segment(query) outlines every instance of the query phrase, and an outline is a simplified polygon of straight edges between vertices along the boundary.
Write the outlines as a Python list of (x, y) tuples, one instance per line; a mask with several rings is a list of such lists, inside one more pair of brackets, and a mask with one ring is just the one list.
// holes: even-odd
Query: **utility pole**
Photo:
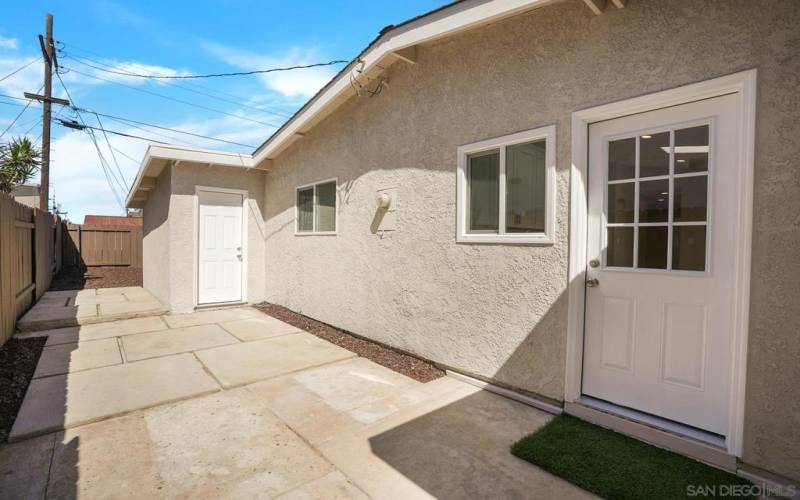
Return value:
[(39, 39), (44, 61), (44, 89), (43, 110), (42, 155), (40, 189), (40, 210), (48, 211), (49, 187), (50, 147), (51, 109), (52, 87), (52, 70), (55, 57), (53, 34), (53, 16), (49, 12), (46, 16), (46, 40), (39, 34)]

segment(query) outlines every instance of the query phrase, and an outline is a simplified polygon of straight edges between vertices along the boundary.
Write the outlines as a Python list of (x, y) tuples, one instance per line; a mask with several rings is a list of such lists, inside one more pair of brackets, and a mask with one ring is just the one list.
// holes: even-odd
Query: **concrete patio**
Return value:
[(250, 308), (246, 307), (174, 316), (153, 316), (22, 334), (26, 336), (47, 335), (48, 340), (10, 438), (14, 443), (0, 446), (0, 490), (9, 498), (76, 498), (115, 497), (338, 498), (589, 497), (587, 493), (509, 454), (510, 444), (548, 421), (551, 415), (445, 376), (424, 385)]
[(142, 287), (122, 287), (114, 288), (87, 289), (74, 291), (47, 291), (32, 308), (17, 321), (17, 329), (24, 332), (100, 323), (122, 319), (159, 315), (167, 312), (163, 305)]

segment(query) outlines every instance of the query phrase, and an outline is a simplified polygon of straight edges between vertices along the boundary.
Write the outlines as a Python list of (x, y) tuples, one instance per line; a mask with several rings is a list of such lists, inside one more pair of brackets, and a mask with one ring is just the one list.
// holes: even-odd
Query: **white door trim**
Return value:
[(588, 200), (588, 128), (591, 123), (729, 94), (737, 94), (739, 118), (737, 137), (739, 163), (736, 170), (740, 183), (736, 216), (737, 220), (736, 232), (734, 292), (732, 345), (733, 351), (730, 376), (729, 429), (726, 441), (727, 452), (740, 457), (742, 453), (742, 439), (744, 420), (751, 254), (756, 92), (756, 69), (745, 71), (648, 95), (578, 111), (572, 114), (572, 154), (570, 192), (569, 259), (567, 354), (565, 381), (565, 402), (575, 402), (581, 397), (581, 384), (585, 311), (585, 282), (586, 268)]
[(247, 296), (248, 258), (248, 225), (249, 215), (247, 210), (248, 202), (248, 191), (246, 190), (213, 187), (196, 185), (194, 197), (193, 224), (193, 304), (195, 308), (199, 305), (198, 291), (199, 281), (199, 226), (200, 192), (212, 192), (236, 194), (242, 195), (242, 251), (241, 302), (246, 303), (248, 300)]

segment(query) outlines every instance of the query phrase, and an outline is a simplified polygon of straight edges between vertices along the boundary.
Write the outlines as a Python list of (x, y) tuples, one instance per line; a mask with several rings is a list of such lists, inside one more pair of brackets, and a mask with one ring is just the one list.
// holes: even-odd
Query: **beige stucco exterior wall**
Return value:
[[(145, 229), (144, 246), (145, 288), (152, 291), (173, 313), (187, 313), (195, 310), (195, 286), (197, 222), (195, 218), (196, 205), (195, 186), (245, 190), (248, 194), (245, 206), (245, 215), (247, 219), (247, 299), (250, 303), (263, 301), (265, 287), (264, 220), (263, 213), (264, 187), (264, 171), (190, 164), (181, 164), (165, 168), (145, 207)], [(148, 233), (148, 220), (158, 220), (168, 205), (168, 223), (164, 222), (160, 232)], [(162, 177), (169, 180), (162, 183)], [(169, 187), (162, 190), (162, 184)]]
[[(557, 400), (563, 399), (565, 366), (570, 112), (752, 68), (758, 68), (758, 93), (752, 293), (744, 461), (796, 479), (800, 477), (800, 297), (800, 219), (800, 174), (797, 161), (800, 156), (800, 1), (631, 0), (626, 8), (594, 16), (581, 0), (560, 3), (419, 48), (417, 65), (395, 64), (388, 73), (390, 86), (375, 98), (352, 98), (278, 158), (266, 179), (266, 298), (317, 319), (474, 374)], [(455, 243), (456, 146), (550, 124), (557, 125), (557, 228), (554, 246), (463, 245)], [(339, 187), (338, 236), (297, 236), (293, 235), (295, 186), (337, 176)], [(397, 188), (397, 231), (381, 236), (371, 233), (377, 189)]]
[(168, 265), (170, 254), (170, 225), (171, 221), (169, 209), (171, 185), (171, 172), (169, 168), (165, 168), (156, 180), (155, 188), (151, 191), (143, 211), (143, 286), (148, 290), (163, 304), (170, 304), (170, 278)]

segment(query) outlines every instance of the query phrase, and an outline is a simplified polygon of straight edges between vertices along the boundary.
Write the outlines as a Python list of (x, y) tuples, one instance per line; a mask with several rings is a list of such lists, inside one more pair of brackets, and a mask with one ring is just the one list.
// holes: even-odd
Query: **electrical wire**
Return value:
[[(227, 95), (235, 99), (223, 98), (204, 91), (194, 89), (187, 86), (172, 82), (166, 81), (161, 81), (160, 84), (172, 86), (190, 92), (223, 102), (235, 105), (263, 113), (287, 119), (292, 115), (276, 111), (272, 108), (260, 106), (255, 106), (236, 99), (240, 99), (239, 97), (232, 94), (211, 89), (195, 84), (194, 86)], [(76, 56), (65, 52), (61, 49), (58, 50), (62, 53), (62, 58), (72, 60), (89, 67), (110, 73), (119, 73), (115, 71), (102, 69), (87, 63), (84, 61), (89, 61), (107, 68), (114, 68), (114, 66), (98, 61), (89, 58)]]
[[(93, 130), (95, 127), (88, 126), (78, 111), (75, 111), (76, 116), (84, 128), (89, 128), (88, 133), (97, 152), (104, 175), (111, 190), (113, 195), (123, 210), (126, 208), (112, 180), (113, 172), (107, 162), (100, 148)], [(56, 69), (56, 75), (70, 102), (75, 106), (75, 103), (59, 72), (58, 66)], [(66, 121), (62, 119), (58, 119), (63, 125)], [(123, 191), (127, 191), (123, 186)], [(119, 180), (116, 181), (119, 185)], [(110, 131), (110, 133), (115, 133)]]
[[(5, 129), (1, 134), (0, 132), (0, 138), (2, 138), (14, 125), (19, 119), (27, 110), (32, 102), (32, 100), (28, 100), (28, 101), (21, 111), (19, 113)], [(44, 85), (42, 85), (37, 92), (37, 95), (43, 89)]]
[(151, 79), (167, 80), (178, 79), (199, 79), (220, 77), (243, 76), (281, 72), (303, 69), (328, 66), (347, 63), (350, 61), (344, 60), (334, 60), (326, 62), (309, 64), (249, 71), (211, 74), (197, 75), (165, 75), (143, 74), (114, 70), (104, 69), (88, 63), (82, 63), (97, 70), (124, 76)]
[(0, 101), (0, 104), (3, 104), (16, 107), (23, 107), (26, 106), (21, 104), (8, 102), (2, 101)]
[(126, 190), (130, 190), (129, 189), (128, 183), (120, 167), (115, 155), (114, 150), (98, 114), (94, 112), (94, 114), (101, 129), (110, 153), (122, 180)]
[(21, 67), (15, 70), (9, 74), (1, 78), (0, 77), (0, 82), (1, 82), (13, 76), (38, 61), (41, 60), (41, 56), (40, 56), (36, 58), (27, 63)]
[[(160, 82), (166, 84), (189, 90), (186, 86), (190, 86), (232, 98), (234, 101), (216, 98), (224, 102), (231, 102), (238, 105), (261, 111), (266, 111), (283, 118), (291, 118), (291, 114), (280, 113), (274, 110), (279, 109), (274, 106), (254, 106), (243, 102), (241, 96), (235, 95), (228, 92), (202, 85), (195, 82), (186, 81), (182, 85), (172, 82)], [(56, 41), (56, 44), (62, 46), (56, 49), (61, 53), (63, 57), (77, 59), (71, 52), (73, 50), (99, 58), (108, 59), (103, 54), (69, 43), (69, 53), (64, 49), (65, 43), (61, 41)], [(117, 67), (85, 56), (80, 56), (89, 61), (107, 68), (115, 69)], [(201, 94), (214, 98), (214, 97), (207, 94)]]
[[(149, 134), (169, 140), (173, 144), (177, 144), (191, 147), (196, 148), (203, 148), (200, 145), (181, 139), (165, 134), (157, 132), (113, 118), (109, 118), (109, 119), (126, 127), (142, 131)], [(154, 139), (152, 140), (155, 142), (161, 142)]]
[(27, 98), (22, 98), (0, 93), (0, 97), (8, 98), (9, 99), (13, 99), (21, 101), (29, 101), (29, 99)]
[(112, 150), (113, 148), (114, 150), (125, 158), (138, 165), (140, 164), (140, 161), (135, 159), (128, 155), (124, 152), (119, 149), (112, 146)]
[(188, 101), (183, 100), (148, 90), (125, 84), (113, 80), (107, 79), (86, 73), (67, 67), (69, 70), (86, 77), (102, 81), (124, 87), (140, 92), (183, 104), (232, 117), (238, 119), (263, 125), (275, 128), (279, 128), (279, 126), (274, 124), (257, 120), (243, 116), (209, 107)]
[(90, 111), (93, 113), (111, 119), (128, 123), (141, 125), (158, 129), (187, 135), (195, 137), (224, 143), (249, 148), (255, 148), (255, 146), (225, 140), (194, 133), (177, 129), (170, 128), (148, 123), (112, 115)]

